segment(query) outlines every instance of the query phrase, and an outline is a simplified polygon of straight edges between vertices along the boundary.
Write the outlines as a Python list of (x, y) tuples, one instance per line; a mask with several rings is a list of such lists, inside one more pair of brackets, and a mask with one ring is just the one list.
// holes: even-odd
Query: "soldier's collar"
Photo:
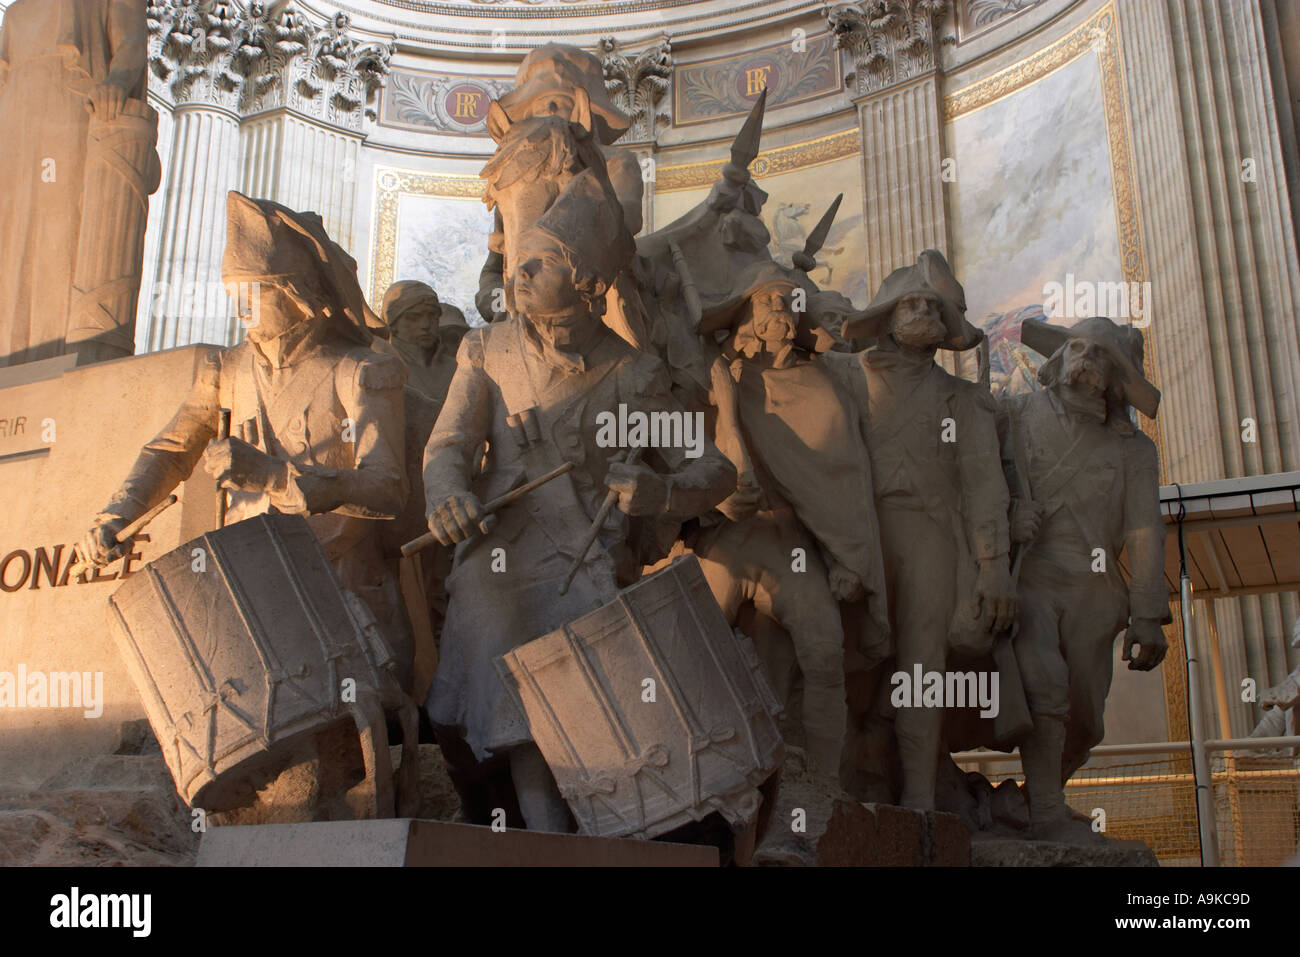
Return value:
[(1101, 424), (1106, 422), (1108, 410), (1104, 396), (1096, 396), (1060, 383), (1053, 391), (1059, 403), (1069, 416)]
[(532, 347), (538, 351), (545, 362), (558, 371), (569, 373), (577, 373), (586, 371), (592, 354), (604, 340), (609, 329), (598, 319), (589, 334), (573, 348), (560, 348), (548, 337), (541, 334), (530, 319), (525, 317), (520, 320), (525, 337)]
[(912, 349), (905, 349), (889, 335), (885, 335), (867, 353), (866, 362), (873, 367), (895, 369), (906, 371), (925, 372), (935, 365), (934, 352), (928, 352)]
[(329, 328), (326, 322), (313, 318), (309, 318), (298, 322), (276, 338), (264, 342), (250, 341), (261, 364), (276, 369), (282, 369), (290, 366), (311, 352), (327, 336)]

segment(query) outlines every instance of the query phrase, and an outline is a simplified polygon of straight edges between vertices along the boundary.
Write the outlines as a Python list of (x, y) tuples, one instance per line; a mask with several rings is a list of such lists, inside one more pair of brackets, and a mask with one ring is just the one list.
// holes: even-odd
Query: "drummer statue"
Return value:
[[(611, 415), (657, 412), (686, 416), (669, 389), (668, 373), (658, 358), (633, 348), (601, 321), (606, 290), (633, 252), (616, 196), (596, 171), (586, 170), (575, 177), (538, 221), (521, 235), (513, 275), (517, 316), (468, 333), (462, 341), (447, 401), (426, 449), (424, 478), (430, 531), (443, 544), (458, 543), (442, 637), (440, 664), (426, 706), (470, 820), (477, 824), (494, 809), (466, 791), (468, 780), (488, 794), (507, 767), (523, 821), (530, 830), (569, 831), (573, 827), (568, 807), (494, 663), (499, 656), (610, 602), (671, 547), (682, 521), (709, 511), (736, 488), (736, 470), (699, 431), (690, 447), (646, 447), (641, 462), (628, 462), (632, 441), (615, 443), (602, 423)], [(575, 468), (501, 510), (494, 523), (483, 514), (484, 503), (567, 463)], [(610, 491), (618, 500), (584, 559), (583, 545)], [(480, 475), (478, 450), (485, 441), (490, 451)]]
[[(399, 681), (409, 683), (412, 652), (409, 627), (397, 587), (395, 562), (382, 554), (378, 534), (382, 522), (399, 514), (407, 499), (403, 440), (405, 371), (399, 358), (374, 353), (354, 261), (328, 237), (319, 217), (230, 191), (223, 281), (251, 289), (247, 342), (228, 348), (212, 348), (204, 357), (196, 382), (169, 424), (143, 448), (124, 483), (101, 511), (77, 551), (85, 562), (101, 566), (123, 555), (130, 543), (116, 543), (116, 534), (161, 501), (200, 464), (228, 491), (227, 523), (273, 511), (305, 515), (342, 586), (365, 602), (397, 657)], [(229, 411), (230, 436), (221, 437), (223, 413)]]

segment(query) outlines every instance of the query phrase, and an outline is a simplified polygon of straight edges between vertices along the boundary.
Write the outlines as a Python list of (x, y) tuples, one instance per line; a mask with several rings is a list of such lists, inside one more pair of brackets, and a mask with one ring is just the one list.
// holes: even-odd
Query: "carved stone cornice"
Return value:
[(616, 106), (630, 117), (631, 124), (621, 142), (654, 141), (660, 123), (668, 123), (668, 114), (657, 109), (670, 87), (673, 61), (670, 40), (664, 35), (658, 42), (631, 57), (621, 52), (619, 41), (611, 36), (600, 39), (600, 51), (605, 87)]
[(283, 107), (342, 129), (360, 131), (364, 117), (375, 118), (373, 103), (387, 76), (394, 45), (363, 42), (350, 33), (350, 18), (342, 12), (325, 24), (314, 22), (291, 3), (271, 15), (269, 4), (250, 2), (243, 6), (230, 0), (152, 0), (147, 7), (151, 80), (155, 90), (175, 104), (202, 104), (219, 106), (244, 116)]
[(860, 0), (855, 3), (842, 3), (822, 9), (838, 48), (848, 50), (854, 62), (853, 81), (856, 95), (872, 93), (936, 69), (938, 45), (957, 42), (947, 25), (951, 7), (951, 0)]

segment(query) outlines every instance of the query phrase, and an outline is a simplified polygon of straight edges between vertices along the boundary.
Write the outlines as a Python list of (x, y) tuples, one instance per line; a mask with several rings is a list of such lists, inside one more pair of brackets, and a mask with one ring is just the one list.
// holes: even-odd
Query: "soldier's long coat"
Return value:
[[(700, 457), (689, 459), (682, 448), (648, 449), (642, 462), (660, 472), (670, 472), (669, 510), (663, 521), (631, 520), (615, 507), (566, 596), (558, 594), (560, 585), (606, 495), (606, 470), (627, 450), (601, 443), (598, 415), (619, 410), (686, 413), (672, 395), (666, 367), (607, 330), (583, 356), (580, 368), (565, 370), (551, 363), (523, 320), (514, 319), (469, 332), (460, 346), (457, 372), (425, 454), (425, 492), (431, 508), (451, 494), (470, 490), (484, 503), (569, 461), (577, 467), (503, 510), (495, 529), (459, 544), (448, 586), (449, 606), (442, 636), (441, 659), (427, 705), (434, 726), (457, 729), (480, 759), (531, 740), (524, 717), (513, 704), (493, 662), (497, 657), (614, 599), (619, 587), (636, 580), (642, 567), (665, 555), (683, 519), (706, 512), (735, 488), (735, 468), (705, 439)], [(475, 478), (477, 449), (486, 441), (489, 451), (485, 469)]]

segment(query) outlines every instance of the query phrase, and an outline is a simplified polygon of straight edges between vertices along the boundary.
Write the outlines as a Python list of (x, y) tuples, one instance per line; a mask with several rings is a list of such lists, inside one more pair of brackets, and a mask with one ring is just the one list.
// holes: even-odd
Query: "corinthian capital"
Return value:
[(621, 51), (617, 40), (611, 36), (600, 40), (600, 51), (605, 87), (616, 106), (630, 118), (630, 128), (622, 139), (626, 142), (654, 140), (659, 123), (667, 119), (666, 114), (658, 113), (658, 107), (669, 88), (672, 69), (672, 52), (669, 38), (665, 35), (658, 42), (631, 57)]
[(157, 0), (146, 5), (146, 18), (150, 35), (148, 59), (152, 77), (164, 86), (164, 93), (177, 103), (197, 101), (235, 108), (241, 79), (232, 70), (231, 51), (236, 42), (241, 11), (232, 3), (219, 0)]
[(152, 0), (146, 9), (150, 35), (150, 66), (156, 90), (177, 103), (211, 103), (247, 115), (284, 106), (340, 128), (359, 131), (364, 116), (375, 116), (371, 108), (388, 75), (393, 48), (391, 43), (366, 43), (351, 34), (349, 16), (340, 13), (327, 23), (315, 22), (291, 3), (281, 7), (254, 1), (241, 7), (228, 0)]
[(823, 9), (837, 48), (848, 50), (854, 61), (853, 75), (856, 92), (862, 94), (880, 90), (936, 68), (938, 44), (955, 42), (955, 38), (944, 29), (944, 22), (951, 9), (950, 0), (861, 0), (855, 3), (841, 3)]

